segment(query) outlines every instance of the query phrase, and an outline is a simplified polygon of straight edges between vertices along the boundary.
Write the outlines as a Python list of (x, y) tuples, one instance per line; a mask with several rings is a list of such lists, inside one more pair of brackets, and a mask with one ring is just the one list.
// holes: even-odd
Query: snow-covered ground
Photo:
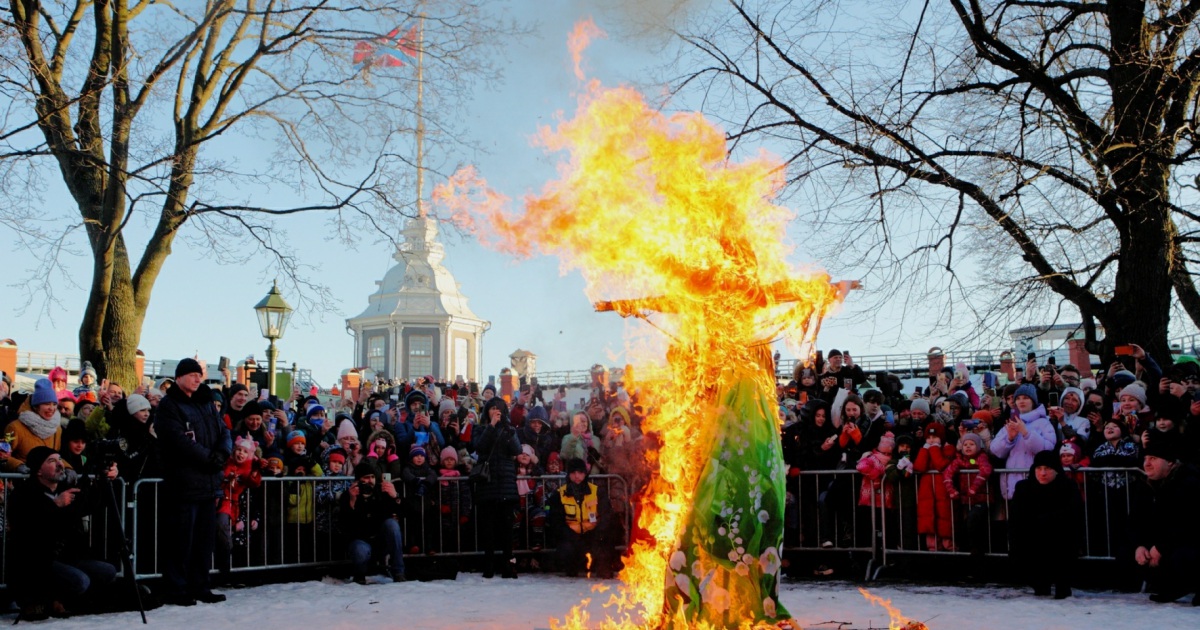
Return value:
[[(550, 617), (560, 618), (589, 592), (591, 584), (617, 584), (552, 576), (524, 575), (517, 580), (483, 580), (479, 574), (463, 574), (454, 582), (355, 585), (338, 583), (332, 580), (275, 585), (225, 591), (229, 599), (226, 603), (188, 608), (166, 607), (148, 612), (151, 628), (201, 627), (207, 630), (269, 628), (319, 628), (324, 629), (379, 628), (428, 629), (463, 628), (528, 629), (549, 627)], [(1061, 601), (1033, 597), (1027, 590), (999, 587), (959, 588), (878, 584), (869, 591), (891, 601), (908, 617), (926, 622), (932, 630), (1004, 629), (1009, 630), (1057, 629), (1086, 629), (1107, 630), (1200, 627), (1200, 608), (1182, 604), (1160, 605), (1149, 602), (1145, 595), (1077, 592), (1076, 597)], [(782, 600), (805, 628), (857, 628), (888, 628), (886, 611), (867, 602), (854, 585), (840, 582), (786, 584)], [(141, 626), (136, 612), (41, 622), (62, 629), (104, 629)], [(593, 619), (603, 614), (604, 595), (594, 595), (590, 609)]]

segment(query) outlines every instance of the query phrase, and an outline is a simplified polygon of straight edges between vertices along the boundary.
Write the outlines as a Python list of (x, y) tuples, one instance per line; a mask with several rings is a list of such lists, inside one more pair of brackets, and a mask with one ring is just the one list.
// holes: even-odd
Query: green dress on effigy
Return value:
[(677, 547), (670, 556), (665, 601), (665, 627), (696, 627), (706, 622), (717, 628), (736, 627), (748, 623), (773, 624), (790, 616), (777, 598), (784, 527), (785, 484), (786, 474), (779, 435), (779, 423), (768, 366), (727, 370), (723, 373), (709, 457), (698, 478), (693, 508)]

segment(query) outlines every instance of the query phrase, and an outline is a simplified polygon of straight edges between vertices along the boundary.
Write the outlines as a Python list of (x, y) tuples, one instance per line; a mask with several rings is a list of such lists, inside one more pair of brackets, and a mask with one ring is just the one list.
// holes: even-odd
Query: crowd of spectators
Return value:
[[(502, 399), (492, 385), (438, 382), (433, 378), (365, 383), (355, 395), (332, 399), (296, 389), (282, 401), (232, 379), (228, 370), (209, 378), (202, 363), (185, 359), (175, 379), (139, 383), (129, 391), (84, 367), (74, 388), (61, 367), (36, 382), (32, 392), (13, 392), (9, 380), (0, 389), (0, 418), (7, 426), (0, 444), (0, 467), (30, 476), (4, 491), (8, 548), (48, 532), (16, 512), (21, 497), (38, 496), (40, 517), (71, 524), (98, 499), (74, 473), (118, 475), (127, 482), (162, 477), (169, 490), (162, 509), (190, 537), (186, 549), (164, 550), (165, 601), (184, 606), (224, 599), (207, 588), (208, 556), (225, 579), (240, 558), (263, 557), (281, 564), (345, 558), (355, 582), (381, 572), (394, 582), (409, 579), (404, 556), (482, 551), (484, 577), (516, 578), (520, 572), (543, 570), (608, 577), (620, 566), (613, 547), (635, 537), (637, 496), (654, 474), (658, 436), (641, 432), (646, 409), (618, 383), (596, 388), (572, 410), (563, 389), (547, 393), (531, 382)], [(1196, 591), (1198, 540), (1193, 532), (1200, 503), (1200, 439), (1187, 427), (1200, 419), (1200, 364), (1186, 357), (1165, 370), (1135, 345), (1132, 354), (1093, 379), (1074, 367), (1029, 362), (1017, 382), (978, 388), (969, 375), (949, 367), (909, 394), (894, 375), (870, 379), (848, 354), (834, 350), (778, 380), (783, 455), (788, 471), (787, 546), (831, 551), (874, 544), (869, 523), (879, 523), (889, 547), (921, 553), (1008, 553), (1024, 562), (1036, 593), (1069, 597), (1072, 562), (1081, 555), (1117, 558), (1151, 577), (1155, 601), (1173, 601)], [(27, 575), (57, 575), (62, 588), (17, 593), (25, 618), (70, 614), (111, 579), (79, 545), (41, 545), (8, 570), (10, 585)], [(89, 467), (112, 444), (119, 444), (114, 471)], [(62, 525), (54, 536), (79, 535), (73, 526)], [(813, 572), (829, 576), (831, 568), (820, 563)], [(514, 555), (514, 542), (533, 553)], [(330, 540), (326, 550), (305, 541)], [(621, 483), (599, 483), (598, 473)]]

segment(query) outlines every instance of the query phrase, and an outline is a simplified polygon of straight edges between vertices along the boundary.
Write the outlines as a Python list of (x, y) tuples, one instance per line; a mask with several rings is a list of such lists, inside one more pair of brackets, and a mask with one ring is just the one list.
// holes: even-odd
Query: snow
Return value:
[[(606, 595), (588, 592), (593, 583), (615, 588), (616, 581), (591, 581), (544, 575), (522, 575), (518, 580), (484, 579), (478, 574), (461, 574), (456, 581), (358, 585), (331, 580), (271, 585), (226, 591), (228, 602), (187, 608), (167, 607), (147, 612), (151, 628), (183, 628), (200, 623), (208, 630), (286, 627), (334, 629), (368, 628), (441, 629), (445, 628), (514, 629), (548, 628), (551, 615), (559, 619), (576, 603), (590, 595), (592, 619), (602, 614)], [(1076, 591), (1075, 597), (1062, 601), (1033, 597), (1029, 590), (1000, 586), (966, 588), (883, 584), (868, 586), (871, 593), (889, 600), (910, 618), (926, 622), (931, 630), (1090, 628), (1109, 630), (1200, 626), (1200, 609), (1182, 603), (1163, 605), (1149, 602), (1145, 594), (1123, 594)], [(888, 620), (884, 610), (865, 601), (854, 585), (846, 582), (784, 583), (783, 602), (805, 628), (857, 628), (887, 628)], [(104, 629), (141, 626), (136, 612), (47, 621), (57, 629)]]

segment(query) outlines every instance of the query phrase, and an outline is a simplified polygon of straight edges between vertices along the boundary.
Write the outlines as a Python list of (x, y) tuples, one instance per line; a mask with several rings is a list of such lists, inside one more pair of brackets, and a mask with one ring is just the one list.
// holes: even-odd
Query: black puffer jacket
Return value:
[(222, 496), (221, 482), (224, 465), (232, 451), (231, 436), (215, 407), (211, 390), (202, 383), (190, 398), (177, 386), (170, 388), (160, 404), (154, 423), (164, 475), (168, 490), (174, 498), (185, 501), (199, 501)]
[[(490, 480), (475, 489), (474, 500), (478, 503), (509, 501), (514, 502), (518, 501), (516, 456), (522, 451), (516, 430), (509, 422), (506, 403), (501, 399), (493, 398), (484, 407), (482, 420), (484, 429), (477, 433), (478, 437), (476, 448), (478, 459), (476, 466), (482, 466), (485, 462), (489, 463), (490, 473)], [(494, 406), (501, 409), (502, 415), (500, 422), (495, 425), (489, 424), (489, 409)]]

